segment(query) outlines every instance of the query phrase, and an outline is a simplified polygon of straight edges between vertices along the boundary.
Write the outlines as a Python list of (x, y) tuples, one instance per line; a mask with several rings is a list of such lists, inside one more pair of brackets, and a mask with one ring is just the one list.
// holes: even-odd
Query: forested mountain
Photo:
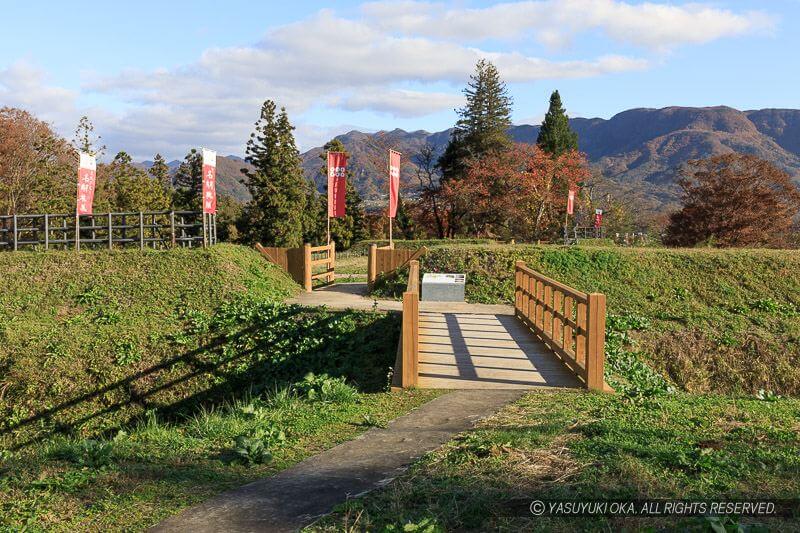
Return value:
[[(703, 108), (671, 107), (660, 109), (631, 109), (620, 113), (607, 120), (598, 118), (574, 118), (570, 120), (571, 127), (579, 134), (580, 150), (586, 153), (593, 167), (618, 188), (636, 191), (657, 204), (674, 200), (677, 171), (686, 161), (734, 151), (756, 155), (800, 178), (800, 110), (772, 109), (741, 111), (725, 106)], [(354, 171), (355, 185), (364, 198), (375, 201), (386, 195), (385, 165), (387, 148), (399, 150), (405, 159), (401, 177), (406, 188), (417, 186), (414, 161), (421, 147), (430, 143), (440, 153), (447, 144), (451, 130), (432, 133), (420, 130), (410, 132), (396, 129), (374, 133), (352, 131), (338, 136), (351, 155), (349, 166)], [(218, 161), (219, 191), (243, 201), (250, 199), (247, 190), (241, 182), (240, 170), (245, 164), (241, 158), (234, 156), (219, 156)], [(324, 161), (319, 157), (323, 148), (314, 148), (302, 154), (303, 167), (307, 177), (315, 180), (319, 191), (324, 189), (324, 176), (320, 171)], [(511, 136), (518, 142), (534, 143), (540, 126), (518, 125), (510, 129)], [(176, 160), (169, 163), (170, 169), (176, 169), (180, 162)]]

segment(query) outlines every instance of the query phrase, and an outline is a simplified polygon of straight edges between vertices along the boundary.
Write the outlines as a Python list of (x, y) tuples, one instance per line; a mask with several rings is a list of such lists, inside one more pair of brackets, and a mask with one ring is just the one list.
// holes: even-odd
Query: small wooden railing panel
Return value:
[(415, 250), (403, 248), (397, 249), (391, 246), (378, 247), (374, 244), (369, 246), (368, 263), (368, 272), (367, 281), (370, 286), (374, 283), (378, 276), (389, 274), (405, 266), (411, 262), (417, 260), (428, 252), (425, 246)]
[(394, 370), (393, 386), (405, 388), (416, 386), (418, 381), (419, 353), (419, 298), (420, 294), (419, 267), (418, 261), (412, 260), (409, 264), (409, 279), (407, 288), (403, 295), (402, 308), (402, 323), (400, 339), (398, 345), (396, 362)]
[[(312, 290), (313, 280), (323, 279), (328, 283), (335, 282), (335, 243), (331, 242), (329, 245), (313, 246), (307, 243), (302, 247), (295, 248), (277, 247), (265, 247), (258, 243), (254, 246), (266, 259), (287, 271), (294, 280), (308, 292)], [(320, 267), (325, 267), (322, 271), (314, 271)]]
[(520, 261), (515, 264), (515, 314), (542, 339), (583, 382), (589, 390), (609, 390), (604, 380), (604, 355), (606, 296), (599, 293), (585, 293), (565, 285), (527, 267), (524, 262)]

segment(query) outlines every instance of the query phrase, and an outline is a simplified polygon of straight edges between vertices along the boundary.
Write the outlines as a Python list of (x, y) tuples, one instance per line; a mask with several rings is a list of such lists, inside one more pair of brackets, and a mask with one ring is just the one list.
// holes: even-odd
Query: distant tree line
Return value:
[[(488, 60), (480, 60), (464, 91), (465, 102), (444, 152), (440, 156), (434, 146), (426, 145), (402, 163), (414, 165), (416, 194), (401, 196), (393, 228), (397, 238), (436, 237), (440, 238), (481, 237), (527, 241), (560, 239), (565, 226), (591, 226), (595, 208), (604, 209), (603, 223), (609, 233), (632, 231), (646, 209), (638, 191), (611, 191), (605, 178), (591, 171), (585, 155), (579, 151), (579, 136), (572, 130), (559, 92), (554, 90), (535, 145), (514, 142), (510, 135), (512, 101), (496, 67)], [(798, 244), (798, 216), (800, 192), (786, 173), (753, 156), (734, 153), (685, 164), (678, 184), (682, 191), (680, 208), (665, 219), (648, 222), (661, 233), (666, 244), (680, 246), (786, 246)], [(264, 101), (247, 146), (241, 181), (253, 197), (246, 205), (222, 194), (218, 198), (218, 235), (223, 240), (293, 247), (308, 241), (317, 245), (326, 241), (327, 194), (304, 176), (288, 113), (271, 100)], [(87, 116), (81, 119), (70, 143), (56, 134), (49, 125), (25, 111), (8, 107), (0, 109), (0, 213), (71, 212), (74, 208), (78, 150), (101, 156), (106, 151)], [(200, 210), (202, 179), (202, 155), (197, 149), (191, 149), (173, 173), (159, 153), (148, 170), (135, 166), (127, 152), (118, 152), (109, 163), (98, 164), (95, 204), (96, 211)], [(367, 213), (354, 183), (353, 168), (348, 168), (345, 217), (330, 220), (331, 237), (342, 250), (365, 238), (386, 238), (387, 228), (386, 213)], [(385, 155), (392, 144), (378, 134), (373, 141), (377, 159), (365, 162), (377, 169), (386, 168)], [(325, 151), (347, 151), (336, 137), (324, 146), (319, 169), (320, 177), (326, 177)], [(566, 216), (568, 190), (577, 190), (574, 215)]]

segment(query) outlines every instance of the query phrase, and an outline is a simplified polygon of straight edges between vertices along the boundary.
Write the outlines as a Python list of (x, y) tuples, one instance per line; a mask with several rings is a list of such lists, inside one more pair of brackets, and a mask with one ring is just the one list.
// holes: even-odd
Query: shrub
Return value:
[(307, 373), (302, 380), (293, 385), (293, 389), (303, 396), (312, 401), (316, 401), (340, 403), (346, 403), (355, 401), (357, 397), (357, 391), (352, 387), (346, 384), (344, 378), (333, 378), (325, 374), (318, 376), (312, 373)]
[(234, 446), (233, 450), (238, 460), (249, 465), (266, 463), (272, 460), (272, 455), (271, 450), (285, 444), (286, 438), (284, 431), (270, 424), (260, 427), (255, 428), (244, 434), (237, 436), (234, 440)]

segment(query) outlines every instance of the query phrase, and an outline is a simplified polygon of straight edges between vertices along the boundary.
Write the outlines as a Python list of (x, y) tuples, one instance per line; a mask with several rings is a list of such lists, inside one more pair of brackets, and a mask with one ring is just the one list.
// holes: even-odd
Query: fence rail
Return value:
[(17, 251), (23, 249), (62, 249), (87, 247), (112, 249), (116, 247), (137, 246), (142, 249), (146, 247), (159, 248), (178, 246), (191, 247), (217, 243), (216, 216), (193, 211), (148, 211), (144, 212), (116, 212), (90, 215), (60, 214), (23, 214), (0, 216), (0, 251)]
[(515, 314), (542, 339), (584, 383), (589, 390), (609, 390), (604, 380), (604, 353), (606, 297), (599, 293), (584, 293), (549, 278), (527, 267), (523, 261), (515, 263)]

